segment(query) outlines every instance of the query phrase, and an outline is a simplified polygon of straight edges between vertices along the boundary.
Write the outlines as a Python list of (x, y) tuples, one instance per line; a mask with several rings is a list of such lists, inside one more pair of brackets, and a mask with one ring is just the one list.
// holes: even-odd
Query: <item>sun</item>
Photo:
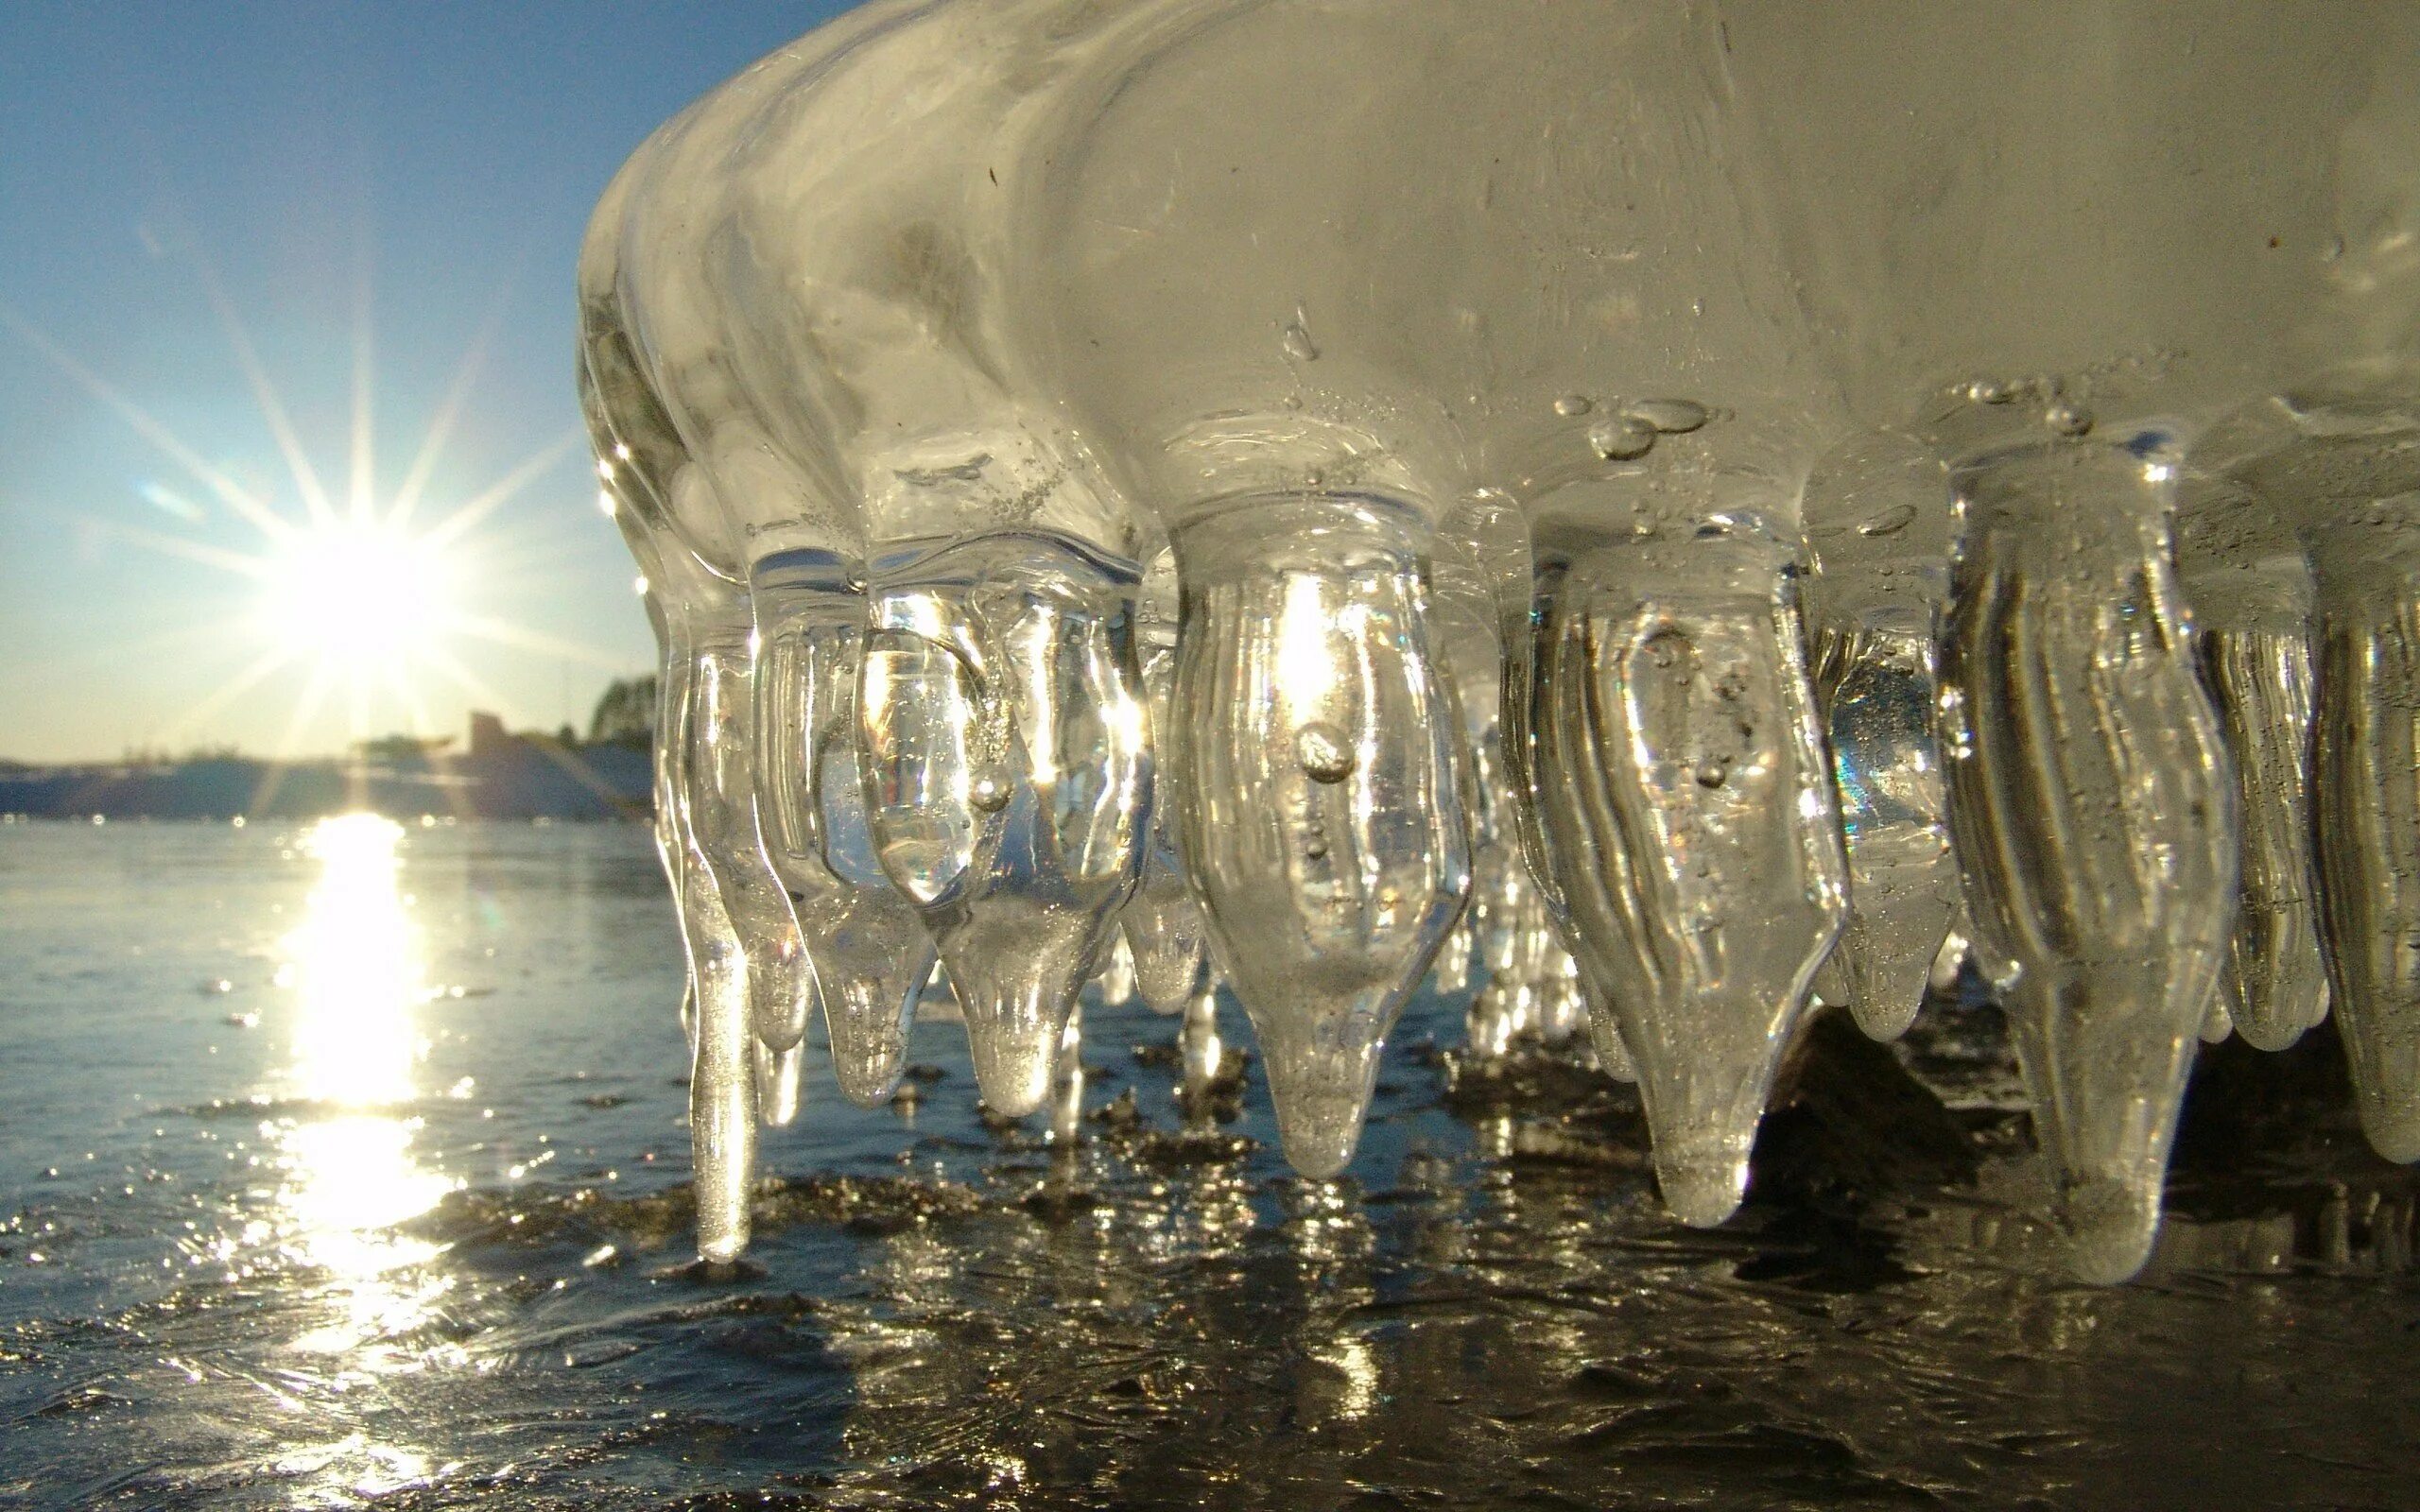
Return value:
[(488, 711), (509, 711), (514, 702), (463, 659), (499, 650), (622, 675), (628, 659), (479, 609), (479, 593), (520, 574), (534, 520), (499, 532), (489, 522), (586, 447), (585, 427), (573, 423), (447, 507), (422, 515), (455, 429), (468, 410), (503, 298), (458, 364), (406, 467), (383, 479), (374, 448), (376, 379), (368, 283), (359, 283), (352, 314), (354, 383), (344, 479), (332, 490), (236, 312), (197, 246), (186, 248), (285, 468), (290, 486), (284, 499), (211, 459), (212, 449), (184, 437), (0, 299), (0, 334), (14, 334), (199, 487), (197, 497), (157, 480), (139, 480), (136, 495), (177, 522), (173, 530), (97, 516), (92, 525), (128, 542), (241, 579), (248, 596), (230, 614), (215, 610), (165, 634), (166, 642), (233, 640), (244, 644), (241, 664), (145, 734), (147, 744), (165, 748), (198, 737), (238, 699), (282, 674), (300, 673), (291, 713), (268, 756), (273, 775), (329, 732), (320, 721), (337, 704), (351, 742), (398, 729), (418, 736), (433, 728), (426, 694), (450, 689)]
[(383, 520), (323, 519), (296, 531), (265, 557), (261, 608), (262, 628), (274, 644), (295, 656), (363, 670), (412, 661), (436, 647), (454, 618), (455, 572), (437, 541)]

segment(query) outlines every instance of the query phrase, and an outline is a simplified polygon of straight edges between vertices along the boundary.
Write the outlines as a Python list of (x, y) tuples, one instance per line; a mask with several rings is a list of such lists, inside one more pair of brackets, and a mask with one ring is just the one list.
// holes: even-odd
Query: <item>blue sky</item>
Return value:
[[(516, 726), (580, 721), (608, 677), (648, 665), (653, 651), (617, 539), (596, 507), (571, 383), (573, 264), (587, 212), (615, 167), (649, 130), (696, 95), (845, 6), (809, 3), (354, 3), (70, 4), (21, 0), (0, 7), (0, 756), (30, 761), (113, 757), (130, 748), (233, 744), (253, 751), (331, 752), (359, 730), (458, 730), (468, 707), (494, 707)], [(518, 474), (523, 483), (443, 552), (456, 612), (489, 633), (448, 633), (441, 646), (472, 683), (412, 661), (406, 695), (354, 667), (328, 667), (315, 711), (303, 697), (323, 660), (264, 610), (270, 536), (214, 490), (211, 474), (299, 524), (308, 503), (269, 417), (276, 407), (323, 490), (340, 508), (353, 492), (356, 412), (369, 416), (369, 495), (382, 510), (418, 470), (423, 527)], [(425, 443), (452, 391), (456, 420), (437, 447)], [(243, 353), (275, 397), (264, 406)]]

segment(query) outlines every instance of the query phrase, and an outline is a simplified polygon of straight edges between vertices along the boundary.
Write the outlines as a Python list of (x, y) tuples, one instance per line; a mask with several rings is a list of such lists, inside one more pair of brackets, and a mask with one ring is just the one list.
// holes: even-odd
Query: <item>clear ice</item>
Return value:
[(2007, 1006), (2079, 1273), (2119, 1280), (2147, 1253), (2181, 1089), (2204, 1036), (2281, 1048), (2335, 1012), (2371, 1142), (2395, 1160), (2420, 1155), (2420, 814), (2411, 779), (2420, 665), (2420, 9), (2311, 8), (2286, 26), (2250, 0), (2064, 0), (2050, 14), (1892, 5), (1487, 7), (1426, 0), (1276, 7), (1239, 0), (884, 0), (836, 20), (708, 94), (640, 147), (600, 201), (580, 260), (580, 388), (611, 510), (640, 568), (664, 655), (657, 826), (687, 950), (701, 1250), (726, 1260), (744, 1245), (755, 1125), (793, 1112), (800, 1036), (820, 999), (844, 1093), (878, 1102), (896, 1083), (928, 957), (946, 963), (988, 1105), (1073, 1132), (1082, 1095), (1079, 989), (1182, 1016), (1189, 1109), (1227, 1073), (1217, 995), (1231, 990), (1251, 1024), (1289, 1159), (1313, 1177), (1349, 1164), (1391, 1025), (1422, 981), (1465, 994), (1475, 1062), (1587, 1034), (1598, 1068), (1639, 1082), (1667, 1205), (1700, 1225), (1734, 1211), (1775, 1069), (1819, 999), (1889, 1039), (1972, 956)]
[(1611, 501), (1595, 501), (1584, 521), (1560, 517), (1539, 529), (1537, 567), (1548, 612), (1541, 627), (1532, 717), (1541, 763), (1536, 799), (1604, 1061), (1628, 1057), (1646, 1107), (1665, 1204), (1685, 1222), (1704, 1226), (1727, 1219), (1746, 1193), (1750, 1150), (1772, 1078), (1806, 1008), (1812, 975), (1835, 943), (1847, 911), (1839, 822), (1803, 658), (1792, 558), (1753, 517), (1668, 524), (1642, 516), (1611, 532), (1601, 527)]
[(1380, 499), (1282, 497), (1236, 501), (1184, 526), (1175, 538), (1185, 586), (1170, 736), (1177, 788), (1190, 799), (1180, 810), (1180, 845), (1236, 992), (1254, 1028), (1288, 1157), (1306, 1177), (1335, 1176), (1352, 1158), (1386, 1035), (1461, 909), (1471, 885), (1456, 719), (1426, 639), (1422, 522), (1409, 507)]
[(2180, 486), (2176, 541), (2180, 587), (2195, 610), (2202, 675), (2215, 704), (2234, 768), (2241, 836), (2238, 921), (2205, 1040), (2232, 1030), (2261, 1050), (2283, 1050), (2325, 1017), (2330, 1000), (2319, 938), (2318, 886), (2312, 859), (2310, 785), (2316, 680), (2313, 654), (2314, 593), (2309, 565), (2290, 527), (2259, 495), (2239, 481), (2221, 477)]
[[(1163, 762), (1154, 771), (1154, 795), (1149, 841), (1136, 888), (1122, 916), (1122, 938), (1131, 962), (1135, 990), (1154, 1012), (1173, 1016), (1186, 1014), (1215, 985), (1217, 973), (1209, 956), (1207, 926), (1175, 844), (1175, 816), (1183, 806), (1173, 767)], [(1138, 607), (1137, 637), (1140, 670), (1153, 730), (1171, 730), (1171, 701), (1174, 696), (1179, 604), (1174, 554), (1163, 552), (1146, 576)]]
[(2156, 1231), (2161, 1184), (2193, 1046), (2209, 1012), (2235, 912), (2234, 786), (2214, 710), (2196, 677), (2191, 631), (2170, 566), (2168, 438), (2152, 431), (2124, 439), (2042, 440), (1979, 458), (1958, 475), (1960, 536), (1943, 670), (1953, 822), (1978, 941), (1999, 965), (2012, 1031), (2081, 1275), (2120, 1280), (2141, 1266)]
[(1940, 456), (1910, 438), (1884, 434), (1869, 438), (1818, 465), (1806, 483), (1801, 513), (1814, 569), (1806, 589), (1811, 667), (1833, 768), (1850, 874), (1850, 915), (1838, 947), (1816, 982), (1820, 997), (1850, 1007), (1862, 1030), (1877, 1040), (1896, 1039), (1912, 1022), (1924, 997), (1933, 961), (1959, 903), (1959, 878), (1948, 833), (1946, 788), (1932, 722), (1939, 693), (1934, 647), (1940, 612), (1946, 595), (1952, 520), (1945, 468)]
[(858, 694), (860, 747), (868, 775), (870, 821), (882, 866), (895, 886), (921, 909), (960, 1004), (984, 1100), (1011, 1117), (1033, 1112), (1047, 1097), (1064, 1027), (1082, 984), (1095, 973), (1135, 880), (1150, 807), (1151, 759), (1131, 639), (1135, 576), (1061, 538), (1006, 536), (927, 553), (877, 576)]
[(933, 961), (930, 938), (909, 899), (891, 886), (874, 851), (856, 741), (856, 695), (866, 625), (863, 582), (833, 553), (803, 549), (759, 558), (751, 574), (759, 652), (756, 789), (769, 857), (788, 894), (804, 947), (821, 989), (835, 1075), (844, 1096), (873, 1107), (891, 1096), (905, 1072), (907, 1038), (918, 996)]
[(2232, 471), (2296, 529), (2308, 551), (2316, 604), (2318, 652), (2314, 775), (2315, 835), (2325, 938), (2357, 1104), (2369, 1143), (2390, 1160), (2420, 1160), (2420, 416), (2408, 404), (2337, 395), (2293, 395), (2270, 407), (2258, 430), (2276, 433), (2275, 442)]

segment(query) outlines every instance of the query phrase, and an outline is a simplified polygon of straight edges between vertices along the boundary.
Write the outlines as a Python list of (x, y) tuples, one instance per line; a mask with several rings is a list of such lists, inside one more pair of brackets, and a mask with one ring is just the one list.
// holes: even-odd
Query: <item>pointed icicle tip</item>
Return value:
[(1351, 1160), (1385, 1037), (1459, 914), (1471, 885), (1456, 722), (1427, 649), (1420, 565), (1425, 524), (1412, 511), (1381, 500), (1297, 496), (1234, 503), (1181, 530), (1177, 545), (1186, 582), (1175, 703), (1181, 849), (1236, 992), (1259, 1040), (1288, 1157), (1305, 1176), (1330, 1177)]

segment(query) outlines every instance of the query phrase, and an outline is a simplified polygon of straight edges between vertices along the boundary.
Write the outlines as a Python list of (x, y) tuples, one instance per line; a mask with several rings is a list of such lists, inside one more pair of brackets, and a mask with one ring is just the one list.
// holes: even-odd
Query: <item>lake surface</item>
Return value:
[(1424, 994), (1395, 1039), (1369, 1137), (1346, 1180), (1307, 1185), (1285, 1173), (1256, 1077), (1227, 1122), (1187, 1133), (1172, 1094), (1174, 1024), (1135, 1006), (1087, 1008), (1089, 1123), (1074, 1147), (978, 1119), (957, 1026), (921, 1023), (914, 1107), (851, 1108), (814, 1059), (799, 1124), (769, 1134), (751, 1269), (718, 1280), (690, 1267), (678, 945), (648, 835), (637, 826), (361, 825), (312, 840), (306, 825), (0, 825), (0, 1505), (43, 1508), (940, 1506), (2405, 1508), (2420, 1505), (2420, 1318), (2411, 1177), (2365, 1153), (2331, 1087), (2326, 1038), (2280, 1058), (2231, 1047), (2205, 1057), (2158, 1257), (2137, 1284), (2100, 1291), (2059, 1279), (1991, 1010), (1940, 1005), (1900, 1054), (1826, 1035), (1767, 1125), (1751, 1206), (1725, 1229), (1699, 1234), (1659, 1216), (1629, 1092), (1545, 1058), (1488, 1076), (1460, 1066), (1461, 1004)]

